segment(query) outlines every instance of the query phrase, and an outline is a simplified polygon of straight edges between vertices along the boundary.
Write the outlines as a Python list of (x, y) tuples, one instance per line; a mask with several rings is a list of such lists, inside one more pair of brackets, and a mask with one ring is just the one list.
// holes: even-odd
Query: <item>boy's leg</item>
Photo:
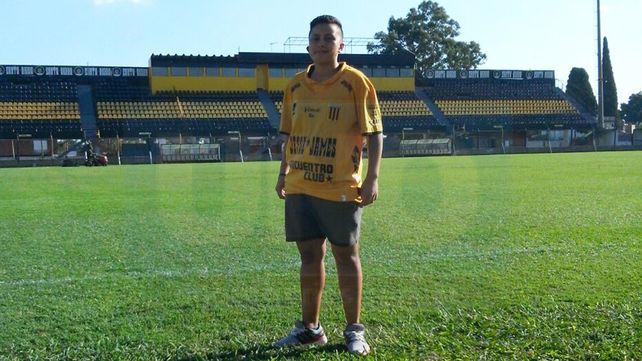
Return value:
[(365, 329), (363, 325), (359, 323), (362, 297), (362, 276), (358, 244), (349, 247), (332, 245), (332, 249), (337, 266), (338, 276), (347, 324), (346, 328), (343, 333), (348, 351), (353, 354), (362, 355), (367, 355), (370, 351), (370, 347), (367, 342), (364, 335)]
[(351, 246), (342, 246), (332, 245), (332, 250), (336, 263), (340, 290), (347, 323), (350, 324), (359, 323), (360, 319), (360, 315), (362, 298), (362, 275), (358, 243)]
[(325, 239), (315, 239), (300, 242), (296, 242), (300, 255), (301, 260), (300, 277), (301, 295), (302, 321), (304, 326), (310, 328), (316, 327), (319, 323), (319, 319), (321, 300), (323, 290), (325, 283), (325, 274), (324, 259), (326, 251)]

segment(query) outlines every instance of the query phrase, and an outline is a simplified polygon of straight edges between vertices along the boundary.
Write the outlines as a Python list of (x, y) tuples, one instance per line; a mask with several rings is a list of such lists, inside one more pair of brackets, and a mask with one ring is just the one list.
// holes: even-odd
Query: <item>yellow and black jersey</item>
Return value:
[(320, 198), (335, 201), (360, 201), (357, 190), (362, 181), (362, 152), (365, 135), (380, 133), (383, 129), (380, 109), (375, 89), (367, 77), (358, 70), (342, 62), (337, 73), (329, 79), (320, 83), (311, 79), (309, 75), (313, 70), (313, 64), (304, 72), (298, 73), (289, 83), (284, 92), (280, 131), (288, 136), (288, 144), (285, 154), (289, 167), (285, 185), (287, 194), (306, 194)]

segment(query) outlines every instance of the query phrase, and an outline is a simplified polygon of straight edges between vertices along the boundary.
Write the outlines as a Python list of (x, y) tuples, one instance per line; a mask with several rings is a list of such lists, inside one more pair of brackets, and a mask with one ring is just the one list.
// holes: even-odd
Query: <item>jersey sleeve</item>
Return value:
[(383, 132), (382, 116), (375, 88), (369, 79), (362, 77), (362, 88), (359, 94), (357, 94), (357, 114), (359, 114), (359, 122), (362, 134), (375, 134)]
[(280, 128), (279, 133), (289, 135), (291, 131), (292, 121), (292, 94), (290, 91), (290, 85), (288, 85), (284, 91), (283, 101), (282, 104), (281, 111)]

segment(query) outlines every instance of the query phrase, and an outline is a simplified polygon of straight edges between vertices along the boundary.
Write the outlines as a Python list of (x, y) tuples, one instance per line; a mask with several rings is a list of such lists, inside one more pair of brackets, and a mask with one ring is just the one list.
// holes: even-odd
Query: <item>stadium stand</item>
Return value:
[(228, 130), (237, 129), (245, 132), (265, 134), (269, 129), (266, 114), (255, 92), (232, 91), (228, 92), (202, 91), (160, 91), (153, 94), (147, 82), (124, 79), (102, 80), (94, 85), (99, 130), (102, 136), (113, 137), (117, 135), (121, 137), (135, 136), (143, 132), (149, 132), (156, 136), (171, 136), (177, 134), (203, 136), (226, 134)]
[(388, 92), (384, 91), (378, 93), (384, 125), (385, 131), (399, 132), (404, 128), (412, 128), (417, 130), (421, 130), (439, 128), (443, 126), (432, 113), (425, 103), (416, 96), (414, 92)]
[(490, 78), (486, 79), (433, 79), (424, 90), (441, 110), (449, 124), (458, 127), (466, 127), (470, 129), (491, 129), (498, 126), (522, 129), (546, 129), (554, 126), (570, 128), (586, 128), (594, 125), (594, 120), (585, 117), (555, 88), (553, 79), (501, 79)]
[(74, 83), (63, 81), (30, 82), (23, 79), (19, 81), (14, 81), (0, 77), (0, 138), (15, 138), (21, 134), (31, 134), (40, 138), (59, 137), (78, 137), (81, 133), (79, 108), (76, 99), (76, 88)]
[(270, 129), (267, 119), (267, 115), (255, 93), (231, 93), (210, 92), (206, 93), (164, 93), (134, 100), (101, 98), (97, 103), (97, 108), (99, 127), (103, 136), (113, 136), (117, 134), (122, 137), (136, 135), (141, 132), (151, 132), (156, 136), (172, 136), (179, 132), (185, 135), (218, 135), (227, 134), (228, 130), (240, 130), (249, 134), (259, 133), (266, 134)]
[(280, 114), (281, 113), (283, 104), (283, 92), (281, 91), (271, 91), (269, 94), (272, 101), (275, 105)]
[[(398, 132), (405, 128), (422, 129), (445, 128), (444, 124), (440, 123), (423, 101), (416, 96), (414, 92), (406, 91), (382, 91), (378, 93), (378, 99), (380, 104), (384, 126), (387, 132)], [(280, 113), (282, 110), (282, 102), (283, 92), (270, 92), (270, 96)]]
[(57, 100), (63, 102), (74, 102), (76, 99), (76, 84), (69, 81), (44, 81), (34, 82), (27, 78), (12, 81), (7, 79), (0, 78), (0, 101), (32, 101), (32, 102)]
[[(254, 159), (271, 159), (277, 137), (284, 87), (294, 74), (305, 69), (309, 62), (308, 54), (240, 53), (234, 56), (151, 55), (149, 67), (107, 67), (0, 65), (0, 158), (17, 158), (21, 155), (68, 154), (81, 139), (97, 139), (108, 152), (140, 158), (146, 162), (157, 156), (168, 161), (239, 160), (253, 152), (260, 155)], [(414, 58), (411, 54), (389, 55), (344, 54), (340, 58), (368, 75), (378, 91), (386, 137), (384, 151), (387, 156), (462, 154), (468, 149), (473, 152), (519, 151), (531, 147), (536, 150), (551, 149), (553, 138), (572, 138), (558, 143), (558, 147), (572, 146), (574, 137), (585, 142), (589, 135), (595, 145), (596, 119), (555, 86), (553, 71), (485, 70), (437, 70), (428, 72), (427, 78), (415, 78)]]

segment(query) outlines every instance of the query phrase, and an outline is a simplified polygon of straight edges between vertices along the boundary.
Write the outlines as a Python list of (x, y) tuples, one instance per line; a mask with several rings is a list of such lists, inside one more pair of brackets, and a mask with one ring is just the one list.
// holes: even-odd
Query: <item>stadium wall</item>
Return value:
[[(290, 79), (289, 77), (269, 77), (266, 66), (262, 65), (258, 65), (255, 70), (255, 77), (238, 77), (238, 69), (235, 69), (235, 76), (231, 77), (215, 76), (217, 77), (199, 76), (150, 76), (150, 87), (154, 93), (161, 91), (254, 91), (257, 89), (265, 89), (271, 91), (283, 91)], [(375, 87), (379, 91), (414, 91), (415, 87), (413, 77), (369, 77)]]
[(414, 92), (415, 90), (414, 78), (405, 77), (403, 78), (388, 78), (374, 77), (370, 77), (371, 80), (377, 91), (409, 91)]
[[(310, 64), (309, 54), (257, 53), (240, 53), (234, 56), (204, 56), (152, 55), (149, 62), (150, 86), (153, 93), (161, 91), (251, 91), (262, 89), (270, 91), (282, 91), (294, 74), (303, 70)], [(341, 60), (352, 66), (361, 70), (370, 78), (377, 89), (381, 91), (415, 91), (414, 56), (408, 55), (387, 56), (367, 54), (343, 54)]]
[(249, 78), (239, 77), (195, 77), (173, 76), (152, 76), (150, 79), (151, 88), (154, 93), (160, 91), (255, 91), (257, 88), (257, 80), (253, 77)]

